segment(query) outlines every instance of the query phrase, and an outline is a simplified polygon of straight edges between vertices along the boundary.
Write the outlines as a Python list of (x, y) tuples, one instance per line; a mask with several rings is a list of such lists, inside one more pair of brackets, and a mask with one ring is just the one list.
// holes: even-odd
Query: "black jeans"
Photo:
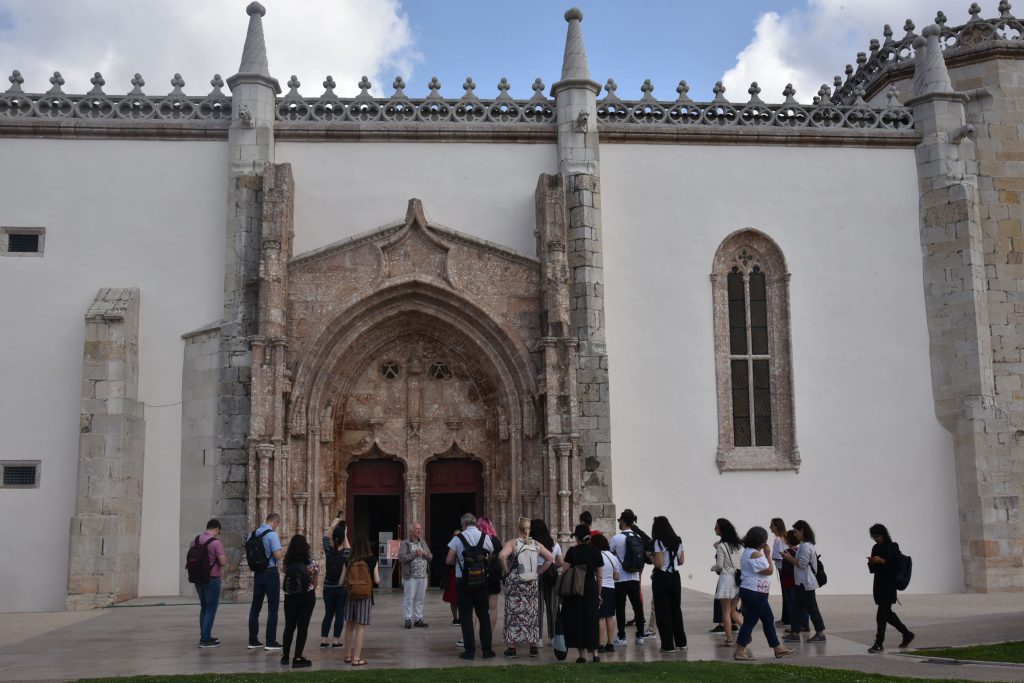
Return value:
[(347, 591), (346, 587), (324, 585), (323, 596), (325, 608), (325, 615), (321, 625), (321, 638), (328, 637), (332, 621), (334, 622), (334, 629), (333, 634), (335, 639), (340, 637), (344, 626)]
[[(557, 607), (556, 600), (554, 593), (554, 583), (550, 583), (544, 580), (543, 575), (539, 581), (538, 592), (538, 597), (539, 603), (538, 614), (539, 628), (538, 633), (542, 640), (544, 636), (545, 621), (547, 625), (547, 633), (549, 638), (553, 638), (555, 634), (554, 621)], [(553, 568), (544, 573), (555, 572)]]
[(463, 578), (458, 578), (457, 586), (458, 611), (463, 637), (465, 652), (469, 654), (475, 654), (475, 635), (473, 631), (473, 621), (472, 616), (474, 611), (479, 622), (481, 650), (485, 653), (492, 651), (492, 636), (489, 612), (489, 594), (487, 585), (476, 587), (469, 587)]
[(283, 657), (287, 658), (290, 652), (293, 636), (295, 634), (295, 658), (301, 658), (303, 653), (308, 631), (309, 624), (316, 602), (314, 591), (306, 591), (300, 594), (285, 596), (284, 603), (285, 624), (283, 638)]
[(620, 581), (615, 584), (616, 598), (616, 608), (617, 634), (619, 639), (625, 639), (625, 605), (628, 598), (633, 610), (637, 637), (642, 637), (645, 630), (645, 620), (643, 606), (640, 595), (640, 581), (630, 580), (632, 581)]
[(266, 645), (276, 641), (276, 633), (280, 593), (280, 574), (277, 567), (272, 567), (264, 571), (255, 573), (254, 578), (253, 593), (249, 619), (249, 644), (254, 644), (258, 642), (259, 616), (265, 597), (267, 602)]
[(816, 601), (816, 595), (814, 590), (807, 590), (803, 585), (798, 584), (796, 588), (797, 592), (797, 601), (799, 614), (792, 616), (796, 624), (802, 624), (808, 615), (814, 627), (815, 633), (819, 633), (825, 630), (825, 626)]
[(876, 620), (876, 632), (875, 645), (883, 646), (887, 623), (890, 624), (898, 630), (902, 635), (906, 636), (909, 630), (892, 610), (893, 605), (889, 603), (877, 605)]
[(655, 570), (652, 575), (652, 588), (655, 616), (662, 650), (671, 650), (677, 647), (685, 647), (687, 643), (681, 609), (681, 584), (678, 572), (664, 572)]

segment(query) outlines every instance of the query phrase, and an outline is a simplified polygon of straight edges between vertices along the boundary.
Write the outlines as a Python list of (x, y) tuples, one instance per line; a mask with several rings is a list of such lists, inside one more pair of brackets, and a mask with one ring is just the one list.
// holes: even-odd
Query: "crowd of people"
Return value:
[[(599, 662), (602, 654), (627, 645), (626, 628), (634, 625), (637, 646), (656, 635), (662, 653), (684, 652), (688, 647), (681, 606), (680, 568), (686, 559), (683, 543), (666, 516), (655, 516), (649, 534), (640, 528), (634, 511), (625, 508), (619, 518), (617, 531), (609, 537), (594, 527), (590, 512), (582, 513), (567, 550), (554, 540), (544, 520), (519, 518), (514, 538), (502, 542), (489, 519), (466, 513), (450, 541), (445, 562), (450, 570), (442, 598), (451, 605), (453, 624), (461, 627), (461, 659), (493, 658), (499, 596), (504, 600), (502, 636), (505, 658), (517, 658), (523, 646), (536, 658), (547, 638), (560, 660), (575, 649), (577, 663)], [(335, 517), (322, 535), (323, 568), (315, 561), (309, 539), (296, 533), (284, 549), (277, 533), (282, 518), (274, 512), (245, 539), (246, 560), (254, 575), (247, 647), (281, 653), (281, 665), (297, 668), (312, 666), (304, 651), (322, 573), (323, 614), (320, 649), (342, 649), (344, 662), (356, 667), (368, 664), (361, 655), (380, 577), (377, 552), (364, 533), (349, 539), (345, 521)], [(807, 643), (826, 643), (825, 625), (815, 594), (827, 579), (811, 526), (801, 519), (788, 528), (780, 517), (772, 519), (768, 529), (754, 525), (741, 537), (729, 519), (719, 518), (714, 526), (714, 629), (739, 662), (755, 658), (748, 648), (758, 623), (776, 658), (795, 651), (783, 643), (799, 643), (808, 632)], [(906, 587), (901, 568), (908, 562), (883, 525), (875, 524), (868, 530), (874, 544), (867, 559), (877, 609), (875, 642), (868, 652), (882, 652), (887, 625), (893, 625), (902, 635), (901, 649), (916, 637), (893, 612), (898, 590)], [(219, 601), (221, 572), (228, 562), (220, 537), (221, 524), (214, 518), (190, 546), (185, 564), (200, 601), (200, 648), (217, 647), (221, 642), (211, 634)], [(403, 625), (405, 629), (428, 628), (422, 613), (432, 554), (416, 522), (397, 551), (403, 586)], [(648, 627), (641, 589), (642, 573), (650, 566), (655, 631)], [(779, 579), (783, 600), (782, 617), (777, 623), (768, 599), (774, 575)], [(283, 643), (276, 640), (279, 604), (284, 593)], [(259, 620), (266, 601), (265, 641), (259, 641)], [(627, 601), (634, 619), (626, 622)], [(776, 627), (786, 626), (781, 641)]]

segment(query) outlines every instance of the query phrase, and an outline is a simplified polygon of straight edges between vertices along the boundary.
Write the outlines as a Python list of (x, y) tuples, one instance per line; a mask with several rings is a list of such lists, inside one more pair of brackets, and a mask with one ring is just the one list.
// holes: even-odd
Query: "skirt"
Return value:
[(358, 600), (348, 600), (346, 606), (346, 616), (345, 621), (363, 625), (370, 625), (371, 621), (372, 603), (372, 598), (366, 598)]
[(540, 633), (538, 615), (538, 585), (536, 580), (530, 581), (522, 581), (513, 576), (505, 586), (504, 635), (504, 642), (510, 645), (517, 643), (538, 643), (540, 639)]
[(715, 599), (733, 599), (739, 595), (739, 590), (733, 573), (724, 571), (719, 575), (715, 595)]
[(448, 576), (442, 598), (443, 601), (450, 604), (457, 604), (457, 592), (455, 566), (449, 567)]
[(615, 588), (602, 587), (601, 594), (602, 601), (599, 607), (598, 616), (602, 618), (612, 617), (616, 616), (616, 593)]

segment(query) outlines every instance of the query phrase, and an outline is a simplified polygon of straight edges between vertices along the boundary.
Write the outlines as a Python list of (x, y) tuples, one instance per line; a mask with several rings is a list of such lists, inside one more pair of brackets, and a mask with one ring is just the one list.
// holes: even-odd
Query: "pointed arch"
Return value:
[(783, 252), (775, 241), (758, 230), (747, 228), (733, 233), (724, 239), (715, 253), (711, 273), (714, 319), (714, 338), (719, 434), (716, 462), (720, 472), (734, 470), (799, 470), (800, 456), (796, 442), (793, 392), (789, 292), (790, 277)]

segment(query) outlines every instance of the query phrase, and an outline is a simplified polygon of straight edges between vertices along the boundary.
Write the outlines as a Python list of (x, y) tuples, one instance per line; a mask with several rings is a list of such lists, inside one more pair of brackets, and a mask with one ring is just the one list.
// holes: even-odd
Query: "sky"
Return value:
[[(678, 81), (687, 80), (691, 100), (710, 101), (715, 81), (724, 80), (727, 100), (746, 102), (751, 81), (759, 82), (762, 101), (781, 102), (785, 84), (793, 83), (798, 101), (809, 102), (822, 83), (830, 83), (890, 23), (898, 38), (908, 17), (914, 20), (918, 33), (942, 9), (952, 25), (966, 22), (968, 2), (943, 7), (938, 0), (732, 0), (716, 2), (685, 0), (576, 0), (584, 15), (582, 26), (593, 79), (603, 84), (614, 77), (621, 99), (638, 99), (644, 79), (651, 79), (657, 99), (675, 100)], [(431, 77), (438, 77), (444, 97), (461, 97), (466, 76), (471, 76), (481, 99), (496, 97), (499, 79), (508, 78), (514, 98), (529, 98), (534, 79), (540, 77), (548, 87), (559, 78), (566, 26), (563, 15), (570, 1), (532, 0), (263, 0), (270, 69), (284, 89), (292, 73), (298, 76), (304, 97), (320, 96), (325, 75), (333, 75), (339, 95), (354, 95), (361, 75), (371, 78), (376, 96), (389, 96), (395, 75), (403, 76), (409, 97), (425, 97)], [(0, 0), (0, 71), (21, 70), (26, 92), (47, 91), (53, 70), (62, 72), (65, 93), (85, 93), (96, 70), (102, 72), (107, 94), (127, 93), (133, 73), (142, 73), (147, 94), (167, 94), (174, 73), (181, 72), (187, 94), (202, 95), (210, 90), (209, 80), (215, 72), (226, 78), (237, 70), (248, 19), (245, 0)], [(985, 18), (998, 16), (996, 0), (981, 3)]]

